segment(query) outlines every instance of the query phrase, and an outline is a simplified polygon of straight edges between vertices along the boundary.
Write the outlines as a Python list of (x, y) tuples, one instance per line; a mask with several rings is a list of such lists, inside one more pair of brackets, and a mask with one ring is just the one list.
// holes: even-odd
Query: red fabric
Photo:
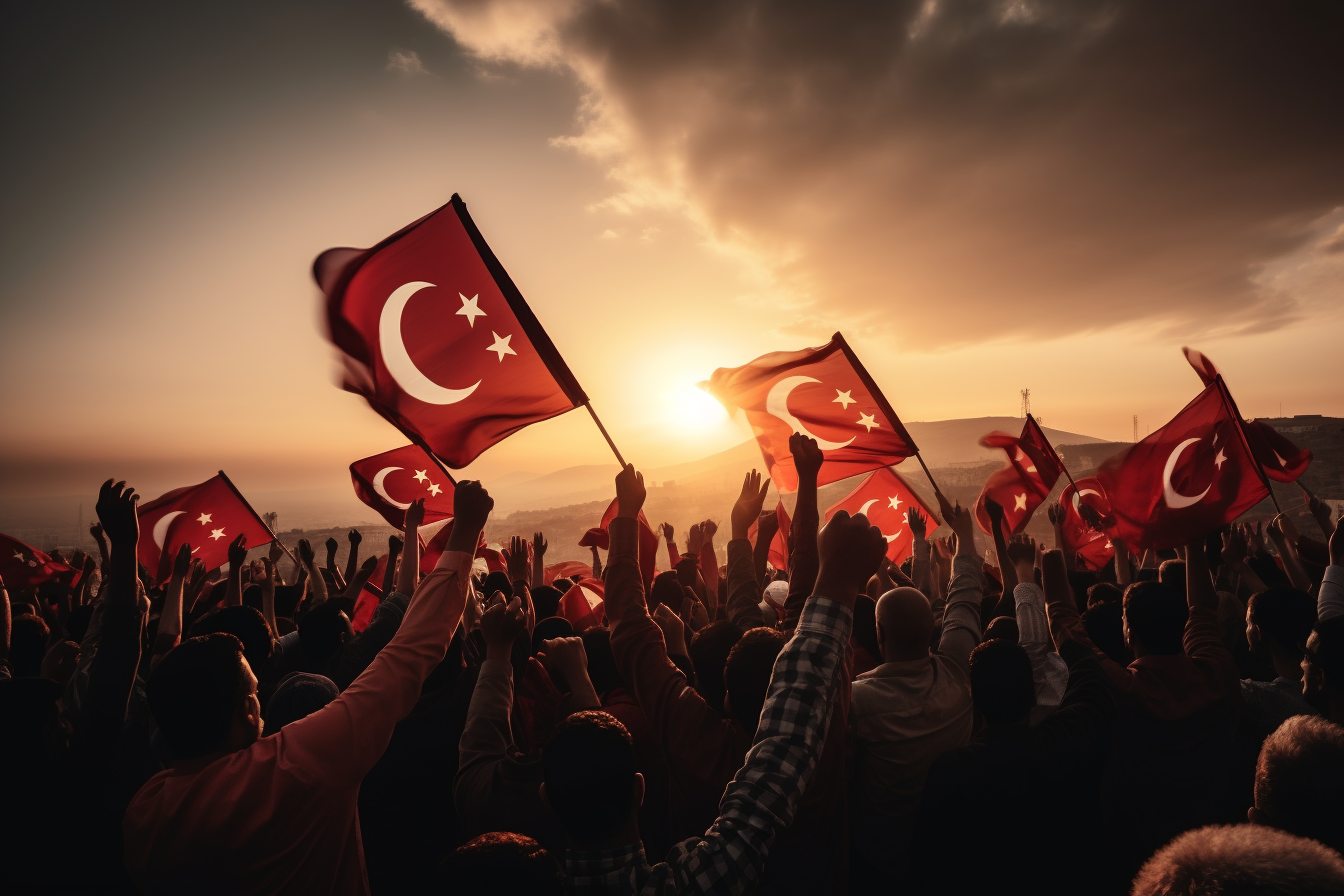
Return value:
[(983, 447), (1002, 448), (1007, 453), (1010, 466), (991, 474), (976, 501), (975, 512), (978, 524), (983, 532), (990, 534), (990, 519), (985, 505), (988, 499), (993, 499), (1004, 508), (1004, 538), (1023, 531), (1037, 507), (1043, 502), (1063, 472), (1063, 465), (1034, 418), (1028, 415), (1020, 435), (1016, 436), (1001, 432), (992, 432), (980, 440)]
[(350, 463), (350, 472), (355, 492), (361, 501), (376, 511), (391, 525), (399, 529), (405, 527), (405, 511), (414, 499), (425, 498), (424, 522), (428, 524), (453, 517), (454, 486), (424, 450), (414, 444)]
[(374, 586), (381, 589), (390, 555), (385, 553), (380, 556), (374, 570), (356, 599), (354, 610), (354, 614), (351, 619), (352, 629), (357, 633), (361, 632), (369, 625), (382, 598), (373, 590)]
[(67, 564), (51, 559), (49, 555), (9, 536), (0, 534), (0, 577), (8, 589), (20, 589), (36, 586), (73, 570)]
[[(453, 522), (450, 520), (435, 533), (428, 542), (422, 542), (420, 554), (420, 573), (423, 577), (433, 570), (444, 550), (452, 530)], [(474, 557), (486, 559), (487, 567), (490, 571), (504, 571), (505, 567), (503, 559), (499, 552), (489, 548), (482, 532), (478, 538), (478, 542)]]
[(818, 486), (898, 463), (917, 452), (915, 443), (838, 332), (827, 345), (798, 351), (769, 353), (740, 368), (718, 368), (707, 383), (700, 384), (733, 414), (740, 407), (752, 427), (776, 488), (783, 493), (797, 490), (797, 475), (787, 443), (794, 431), (815, 437), (825, 456), (819, 472)]
[[(652, 528), (642, 510), (637, 515), (639, 539), (639, 563), (646, 590), (650, 588), (657, 573), (656, 564), (659, 535)], [(582, 547), (597, 547), (604, 550), (609, 550), (609, 525), (619, 512), (618, 500), (614, 499), (605, 511), (598, 526), (587, 530), (578, 543)]]
[(139, 561), (161, 582), (169, 578), (174, 557), (182, 543), (190, 544), (194, 558), (204, 561), (207, 569), (215, 569), (226, 563), (229, 544), (240, 534), (246, 535), (248, 549), (272, 542), (272, 536), (261, 519), (221, 472), (205, 482), (171, 491), (138, 507), (138, 514), (141, 533), (137, 552)]
[(604, 602), (604, 585), (600, 580), (589, 578), (573, 585), (562, 595), (557, 614), (570, 622), (576, 633), (601, 625), (605, 611)]
[(887, 558), (898, 565), (913, 554), (914, 540), (909, 526), (908, 513), (911, 507), (918, 508), (928, 521), (927, 531), (932, 532), (939, 524), (938, 518), (899, 474), (887, 468), (872, 473), (855, 489), (826, 511), (824, 517), (828, 523), (838, 511), (845, 510), (852, 516), (862, 512), (871, 524), (879, 528), (888, 542)]
[(315, 260), (314, 275), (326, 296), (329, 337), (343, 355), (345, 389), (364, 395), (375, 410), (408, 435), (416, 436), (450, 467), (465, 467), (486, 449), (527, 425), (564, 413), (586, 402), (586, 397), (521, 295), (476, 228), (456, 194), (449, 203), (367, 250), (330, 249)]
[(1207, 387), (1168, 424), (1102, 465), (1097, 475), (1112, 509), (1113, 520), (1108, 521), (1108, 534), (1134, 546), (1167, 549), (1186, 543), (1226, 524), (1268, 496), (1269, 491), (1259, 477), (1257, 466), (1242, 438), (1241, 431), (1219, 382)]
[[(717, 601), (719, 592), (719, 571), (718, 560), (713, 547), (712, 541), (706, 539), (702, 544), (699, 562), (702, 577), (704, 581), (707, 594), (711, 596), (711, 601)], [(650, 588), (650, 583), (646, 583), (646, 588)]]
[[(791, 528), (791, 519), (785, 505), (781, 502), (776, 505), (776, 514), (778, 526), (769, 548), (768, 559), (769, 564), (777, 570), (787, 571), (789, 567), (789, 549), (788, 545)], [(756, 542), (759, 523), (753, 520), (748, 532), (748, 538), (754, 547)]]
[(1081, 504), (1085, 504), (1095, 510), (1100, 518), (1105, 519), (1112, 514), (1100, 482), (1096, 478), (1077, 479), (1075, 491), (1074, 482), (1065, 487), (1060, 499), (1064, 512), (1063, 532), (1065, 549), (1086, 569), (1097, 570), (1110, 563), (1114, 556), (1114, 548), (1109, 537), (1104, 532), (1094, 528), (1083, 518), (1079, 509)]
[(558, 578), (568, 578), (574, 575), (580, 575), (586, 578), (592, 578), (592, 567), (580, 561), (563, 561), (543, 568), (543, 584), (550, 585)]

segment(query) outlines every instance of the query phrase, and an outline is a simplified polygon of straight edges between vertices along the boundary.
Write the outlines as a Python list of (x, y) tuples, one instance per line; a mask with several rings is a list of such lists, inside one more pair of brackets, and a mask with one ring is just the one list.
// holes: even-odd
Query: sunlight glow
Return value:
[(727, 419), (726, 412), (720, 403), (708, 394), (690, 383), (684, 383), (668, 391), (660, 394), (664, 415), (668, 422), (683, 430), (705, 431), (723, 424)]

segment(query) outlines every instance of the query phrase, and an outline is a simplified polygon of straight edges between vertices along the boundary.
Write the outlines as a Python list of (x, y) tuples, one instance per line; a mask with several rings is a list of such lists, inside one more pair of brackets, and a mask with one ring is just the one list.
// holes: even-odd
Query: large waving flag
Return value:
[(9, 536), (0, 534), (0, 578), (8, 589), (20, 589), (37, 586), (71, 570), (67, 564), (51, 559), (49, 555)]
[(939, 526), (939, 519), (899, 474), (886, 467), (871, 474), (855, 489), (826, 511), (824, 518), (827, 522), (841, 509), (852, 515), (861, 513), (882, 532), (888, 543), (887, 558), (898, 565), (913, 554), (914, 540), (909, 524), (909, 510), (917, 508), (927, 521), (927, 532), (931, 532)]
[(990, 433), (981, 439), (982, 446), (1003, 449), (1008, 454), (1009, 466), (995, 472), (987, 481), (976, 501), (975, 510), (977, 521), (982, 531), (990, 533), (990, 520), (986, 506), (987, 499), (995, 500), (1004, 510), (1005, 537), (1022, 531), (1039, 505), (1044, 501), (1064, 471), (1064, 466), (1034, 417), (1028, 414), (1020, 436), (999, 432)]
[(176, 489), (137, 507), (141, 533), (137, 552), (140, 561), (159, 582), (166, 580), (171, 572), (173, 559), (182, 544), (190, 544), (194, 558), (205, 562), (207, 569), (215, 569), (227, 562), (229, 544), (240, 535), (246, 535), (248, 549), (272, 542), (273, 537), (269, 529), (221, 470), (216, 476), (200, 484)]
[(425, 525), (452, 518), (455, 487), (423, 449), (415, 445), (410, 445), (353, 462), (350, 469), (354, 489), (361, 501), (378, 512), (391, 525), (399, 529), (405, 526), (405, 512), (414, 499), (425, 499)]
[(467, 465), (486, 449), (527, 425), (562, 414), (588, 401), (571, 372), (471, 219), (456, 193), (449, 203), (368, 249), (330, 249), (314, 262), (314, 275), (325, 296), (330, 339), (344, 355), (344, 388), (363, 395), (377, 412), (456, 469)]
[(731, 414), (741, 407), (754, 432), (777, 490), (784, 493), (797, 490), (797, 475), (787, 441), (794, 431), (814, 438), (823, 452), (824, 459), (817, 482), (822, 485), (895, 464), (917, 453), (917, 447), (894, 411), (839, 332), (824, 346), (797, 351), (769, 353), (739, 368), (719, 368), (701, 387), (718, 399)]

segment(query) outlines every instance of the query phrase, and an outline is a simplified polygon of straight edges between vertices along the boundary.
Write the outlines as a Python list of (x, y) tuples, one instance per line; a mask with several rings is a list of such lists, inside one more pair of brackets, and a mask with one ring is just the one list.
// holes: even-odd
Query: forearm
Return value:
[(1323, 620), (1339, 616), (1344, 616), (1344, 565), (1331, 564), (1327, 567), (1321, 587), (1318, 594), (1318, 620)]
[(154, 662), (178, 644), (182, 630), (182, 603), (185, 583), (179, 577), (170, 580), (159, 619), (159, 624), (151, 661)]
[(381, 585), (383, 595), (386, 596), (393, 590), (397, 575), (397, 564), (400, 556), (400, 552), (389, 552), (383, 574)]
[(669, 563), (669, 569), (675, 569), (680, 559), (680, 554), (674, 540), (669, 539), (666, 544)]
[(604, 597), (609, 621), (613, 626), (619, 621), (648, 615), (642, 576), (638, 563), (638, 522), (633, 518), (617, 517), (609, 524), (609, 547), (605, 593)]
[[(420, 551), (421, 547), (418, 532), (418, 525), (408, 522), (404, 532), (404, 542), (400, 569), (397, 579), (397, 591), (406, 594), (414, 594), (418, 586), (419, 578)], [(472, 545), (470, 552), (474, 555), (476, 545)]]
[(345, 567), (344, 578), (348, 584), (345, 594), (349, 597), (357, 596), (368, 576), (364, 576), (360, 583), (359, 588), (354, 588), (354, 583), (360, 572), (359, 558), (360, 548), (360, 542), (351, 540), (349, 553)]
[(983, 594), (979, 559), (973, 554), (959, 553), (954, 559), (953, 572), (939, 645), (939, 653), (964, 667), (968, 665), (970, 653), (979, 642), (981, 637), (980, 610)]
[(915, 538), (913, 547), (912, 580), (915, 586), (932, 600), (932, 595), (929, 580), (931, 563), (930, 558), (931, 547), (926, 538)]
[(736, 538), (729, 542), (727, 549), (727, 579), (728, 589), (727, 616), (742, 632), (765, 624), (759, 605), (761, 594), (760, 580), (756, 577), (753, 567), (753, 551), (749, 541)]
[(1010, 558), (1006, 540), (1002, 530), (1002, 526), (996, 519), (991, 526), (996, 555), (1003, 588), (1003, 595), (996, 615), (1007, 615), (1004, 611), (1004, 600), (1011, 602), (1013, 593), (1019, 582), (1015, 566)]
[(459, 744), (458, 770), (454, 783), (454, 797), (459, 807), (469, 809), (477, 800), (489, 798), (488, 785), (493, 764), (504, 759), (512, 742), (510, 722), (513, 697), (513, 670), (506, 654), (504, 658), (490, 657), (482, 665), (469, 704), (466, 723)]
[(1186, 552), (1186, 572), (1187, 602), (1190, 609), (1202, 608), (1215, 615), (1218, 607), (1218, 596), (1214, 588), (1202, 542), (1190, 544)]
[(1275, 544), (1283, 564), (1283, 569), (1292, 586), (1304, 591), (1310, 590), (1311, 582), (1302, 565), (1295, 549), (1283, 538), (1275, 538)]

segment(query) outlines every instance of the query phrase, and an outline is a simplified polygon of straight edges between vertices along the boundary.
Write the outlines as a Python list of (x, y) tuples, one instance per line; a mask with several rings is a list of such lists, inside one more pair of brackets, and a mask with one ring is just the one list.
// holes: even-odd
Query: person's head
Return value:
[(1163, 561), (1159, 567), (1158, 576), (1158, 581), (1172, 589), (1182, 596), (1186, 595), (1186, 565), (1184, 561), (1177, 559)]
[(719, 709), (724, 706), (725, 691), (724, 672), (728, 655), (741, 636), (739, 629), (730, 621), (721, 620), (710, 624), (696, 633), (688, 646), (688, 652), (696, 678), (695, 689), (710, 706)]
[(770, 628), (761, 627), (747, 631), (731, 649), (724, 667), (724, 679), (726, 691), (725, 713), (734, 720), (747, 732), (755, 732), (768, 689), (775, 661), (786, 640), (782, 633)]
[(559, 724), (542, 753), (543, 782), (540, 795), (554, 813), (572, 842), (583, 844), (638, 837), (637, 811), (643, 799), (644, 785), (642, 776), (636, 773), (632, 741), (626, 729), (612, 716), (600, 711), (586, 711), (573, 714)]
[(682, 605), (682, 592), (678, 574), (674, 571), (665, 571), (658, 574), (654, 579), (648, 595), (648, 609), (651, 615), (657, 606), (664, 604), (675, 612), (680, 612)]
[(983, 637), (984, 641), (1002, 639), (1017, 643), (1020, 638), (1020, 631), (1016, 617), (1012, 616), (1001, 616), (993, 618), (986, 627)]
[(338, 605), (328, 600), (306, 613), (298, 623), (299, 639), (302, 650), (310, 659), (318, 663), (327, 662), (353, 635), (350, 619)]
[(497, 591), (502, 592), (506, 601), (513, 597), (513, 587), (506, 572), (496, 570), (488, 573), (482, 584), (481, 593), (488, 598)]
[(325, 706), (340, 695), (336, 684), (325, 676), (302, 672), (294, 672), (285, 676), (279, 683), (267, 703), (265, 714), (265, 730), (267, 735), (273, 735), (286, 725), (304, 718)]
[(1288, 719), (1263, 742), (1257, 765), (1254, 792), (1254, 805), (1247, 814), (1250, 822), (1272, 827), (1321, 842), (1339, 852), (1344, 850), (1344, 728), (1320, 717), (1301, 715)]
[(1336, 724), (1344, 724), (1344, 615), (1318, 621), (1307, 641), (1302, 663), (1303, 673), (1303, 694), (1308, 703)]
[(1292, 587), (1278, 586), (1252, 595), (1248, 603), (1246, 636), (1251, 652), (1267, 653), (1277, 650), (1289, 658), (1300, 660), (1308, 638), (1317, 620), (1316, 601), (1308, 593)]
[(1105, 601), (1089, 607), (1082, 615), (1082, 620), (1089, 637), (1097, 648), (1101, 650), (1112, 660), (1126, 666), (1134, 660), (1134, 654), (1125, 641), (1122, 602), (1117, 601)]
[(10, 651), (9, 658), (16, 678), (35, 678), (41, 676), (41, 664), (47, 648), (50, 634), (47, 624), (37, 615), (25, 614), (12, 620)]
[(553, 617), (557, 614), (562, 593), (552, 585), (543, 585), (530, 591), (537, 620), (543, 620)]
[(854, 607), (854, 621), (851, 636), (852, 642), (857, 646), (863, 647), (875, 661), (881, 656), (880, 645), (877, 638), (876, 619), (876, 601), (866, 595), (859, 595), (856, 599)]
[(493, 832), (481, 835), (455, 850), (443, 863), (443, 893), (459, 896), (560, 896), (565, 892), (563, 875), (555, 859), (532, 838), (516, 833)]
[(931, 607), (928, 600), (920, 590), (910, 587), (898, 587), (887, 592), (878, 600), (875, 612), (878, 639), (884, 663), (914, 660), (928, 656), (934, 623)]
[(545, 641), (574, 636), (572, 624), (562, 616), (549, 616), (539, 620), (536, 624), (532, 637), (532, 652), (534, 656), (541, 651), (541, 646)]
[(1209, 826), (1184, 833), (1164, 847), (1145, 863), (1132, 884), (1131, 896), (1331, 896), (1344, 891), (1344, 858), (1317, 842), (1258, 825)]
[(1180, 655), (1183, 651), (1183, 636), (1188, 616), (1187, 596), (1160, 582), (1151, 581), (1132, 584), (1125, 591), (1123, 601), (1123, 617), (1125, 641), (1136, 656), (1155, 655)]
[(187, 639), (169, 652), (151, 674), (146, 688), (149, 708), (175, 759), (179, 761), (209, 754), (243, 749), (256, 741), (262, 730), (262, 713), (256, 690), (257, 681), (244, 657), (241, 642), (231, 634), (213, 633)]
[(249, 606), (233, 606), (219, 609), (196, 621), (188, 634), (192, 637), (214, 633), (233, 634), (243, 645), (244, 656), (253, 670), (260, 670), (272, 652), (272, 640), (270, 630), (261, 611)]
[(623, 687), (623, 682), (611, 647), (610, 632), (607, 628), (593, 627), (582, 632), (579, 636), (583, 643), (587, 661), (587, 668), (590, 680), (596, 693), (603, 694), (614, 689)]
[(1114, 603), (1118, 609), (1123, 603), (1123, 591), (1116, 585), (1105, 581), (1092, 586), (1087, 591), (1087, 609), (1106, 603)]
[(970, 655), (970, 680), (974, 704), (986, 721), (994, 725), (1025, 723), (1031, 710), (1036, 704), (1032, 664), (1024, 648), (1016, 642), (1005, 639), (987, 640), (975, 648)]

